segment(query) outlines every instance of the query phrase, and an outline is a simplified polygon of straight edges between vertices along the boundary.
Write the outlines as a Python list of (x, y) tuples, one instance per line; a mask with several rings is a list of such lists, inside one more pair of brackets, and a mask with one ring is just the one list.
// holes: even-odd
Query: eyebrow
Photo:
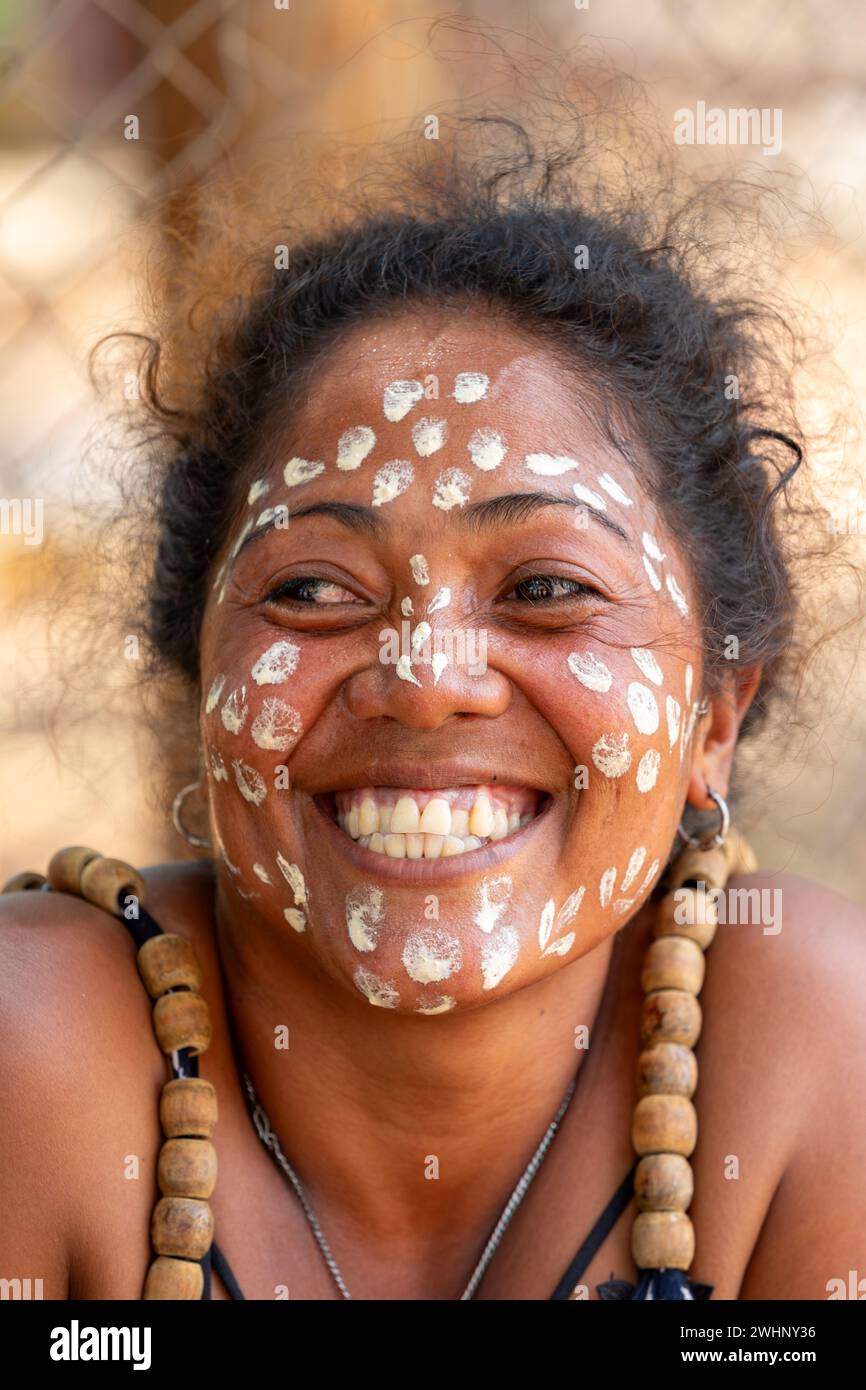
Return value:
[[(474, 531), (515, 524), (528, 518), (541, 509), (550, 506), (564, 506), (587, 512), (593, 519), (631, 545), (628, 533), (608, 515), (576, 499), (542, 491), (505, 494), (469, 504), (455, 513), (456, 520)], [(323, 501), (305, 506), (289, 513), (289, 522), (313, 515), (328, 515), (356, 533), (378, 538), (387, 530), (386, 519), (378, 512), (367, 506), (330, 501)], [(242, 553), (271, 529), (269, 524), (251, 531), (234, 558), (235, 564)]]

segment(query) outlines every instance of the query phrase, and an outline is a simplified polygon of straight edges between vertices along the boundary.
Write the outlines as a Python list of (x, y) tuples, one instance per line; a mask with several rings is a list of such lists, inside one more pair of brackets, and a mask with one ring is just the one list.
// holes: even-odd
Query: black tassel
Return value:
[(713, 1291), (713, 1285), (699, 1283), (691, 1281), (684, 1271), (672, 1269), (652, 1269), (639, 1271), (640, 1278), (637, 1286), (625, 1280), (612, 1279), (596, 1287), (599, 1298), (608, 1301), (688, 1301), (709, 1299)]

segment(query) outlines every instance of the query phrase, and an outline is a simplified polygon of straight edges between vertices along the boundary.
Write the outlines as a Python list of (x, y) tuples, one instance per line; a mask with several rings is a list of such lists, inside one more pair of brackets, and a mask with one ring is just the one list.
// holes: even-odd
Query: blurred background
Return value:
[[(227, 169), (238, 174), (260, 161), (291, 161), (293, 137), (308, 131), (372, 143), (489, 86), (500, 107), (510, 101), (508, 66), (493, 62), (474, 21), (497, 30), (517, 54), (538, 51), (567, 57), (575, 91), (603, 54), (642, 82), (671, 132), (679, 107), (753, 107), (782, 112), (782, 150), (768, 156), (753, 147), (684, 147), (676, 153), (713, 173), (740, 159), (787, 173), (816, 199), (826, 221), (823, 233), (792, 245), (787, 273), (796, 292), (830, 327), (834, 353), (855, 401), (866, 386), (866, 25), (858, 0), (725, 0), (588, 0), (479, 0), (442, 9), (412, 0), (0, 0), (0, 812), (0, 881), (23, 868), (43, 870), (52, 850), (67, 842), (85, 843), (140, 864), (185, 852), (154, 798), (152, 759), (127, 690), (137, 658), (120, 632), (105, 668), (67, 677), (62, 658), (87, 640), (88, 604), (57, 604), (57, 565), (86, 587), (112, 583), (110, 572), (97, 575), (87, 528), (74, 520), (92, 482), (83, 468), (106, 412), (87, 378), (87, 352), (103, 334), (142, 322), (141, 277), (157, 198), (165, 221), (179, 215), (198, 187)], [(759, 777), (743, 772), (745, 826), (764, 866), (809, 875), (866, 904), (865, 671), (856, 628), (825, 679), (819, 718), (810, 729), (792, 728), (787, 744), (752, 754)], [(866, 525), (859, 444), (854, 431), (816, 465), (836, 529), (849, 534), (858, 564)], [(429, 21), (447, 12), (456, 29), (428, 45)], [(807, 406), (818, 381), (801, 383)]]

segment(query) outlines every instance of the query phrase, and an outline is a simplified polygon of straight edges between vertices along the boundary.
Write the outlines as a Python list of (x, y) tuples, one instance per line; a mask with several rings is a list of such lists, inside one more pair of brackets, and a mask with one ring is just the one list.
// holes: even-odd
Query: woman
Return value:
[[(694, 1102), (700, 1140), (672, 1132), (642, 1151), (669, 1159), (670, 1199), (646, 1200), (685, 1244), (635, 1262), (635, 1069), (648, 1038), (641, 973), (693, 808), (701, 841), (723, 831), (736, 748), (763, 720), (794, 646), (797, 613), (783, 506), (800, 450), (782, 429), (771, 339), (756, 329), (755, 309), (693, 272), (677, 236), (567, 200), (548, 164), (510, 200), (501, 175), (452, 167), (435, 204), (383, 207), (276, 252), (210, 354), (199, 348), (200, 391), (170, 395), (154, 342), (145, 379), (165, 443), (147, 635), (195, 707), (198, 775), (176, 801), (177, 827), (204, 850), (197, 862), (177, 862), (109, 878), (109, 895), (84, 888), (90, 851), (54, 879), (77, 892), (9, 892), (0, 900), (3, 980), (2, 1272), (43, 1270), (46, 1298), (200, 1297), (397, 1299), (627, 1297), (826, 1299), (832, 1280), (862, 1266), (866, 1221), (860, 1182), (866, 1155), (866, 1028), (861, 1001), (866, 942), (861, 913), (828, 890), (789, 875), (734, 873), (721, 903), (781, 902), (782, 910), (722, 922), (707, 957), (698, 1090), (688, 1048), (699, 1030), (663, 1035), (686, 1079), (669, 1085), (673, 1131)], [(127, 927), (144, 920), (192, 943), (213, 1033), (196, 1064), (217, 1095), (219, 1179), (209, 1198), (217, 1239), (198, 1282), (195, 1245), (150, 1244), (158, 1153), (172, 1133), (194, 1141), (191, 1187), (159, 1185), (201, 1204), (212, 1191), (207, 1128), (161, 1128), (157, 1102), (167, 1074)], [(667, 933), (708, 944), (667, 898)], [(191, 1075), (194, 1049), (173, 1051), (174, 1075)], [(197, 982), (181, 945), (181, 982)], [(647, 1285), (645, 1267), (677, 1275)], [(165, 763), (174, 728), (160, 727)]]

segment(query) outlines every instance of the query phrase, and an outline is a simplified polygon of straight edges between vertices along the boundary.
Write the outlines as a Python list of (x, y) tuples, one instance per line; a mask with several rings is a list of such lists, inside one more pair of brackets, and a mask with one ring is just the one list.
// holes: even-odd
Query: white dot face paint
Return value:
[(420, 688), (422, 684), (413, 673), (411, 667), (411, 661), (409, 656), (401, 653), (395, 665), (395, 673), (400, 680), (411, 683)]
[(230, 693), (220, 712), (221, 722), (228, 732), (237, 735), (242, 731), (248, 714), (248, 707), (245, 702), (247, 687), (243, 686)]
[(620, 735), (606, 734), (601, 736), (594, 746), (592, 752), (592, 760), (597, 769), (609, 778), (617, 778), (625, 774), (631, 765), (632, 755), (629, 746), (629, 736), (627, 732)]
[(605, 664), (589, 652), (580, 653), (572, 651), (566, 660), (572, 673), (587, 689), (600, 693), (605, 693), (610, 690), (612, 682), (612, 674)]
[(628, 687), (627, 696), (627, 703), (638, 731), (643, 734), (650, 735), (657, 730), (659, 723), (659, 716), (658, 707), (653, 693), (645, 686), (639, 682), (631, 682)]
[(448, 978), (462, 967), (462, 955), (459, 939), (451, 936), (440, 927), (424, 929), (408, 937), (403, 947), (402, 960), (408, 975), (418, 983), (425, 984), (437, 982)]
[(478, 895), (478, 906), (474, 919), (476, 925), (486, 934), (490, 934), (509, 905), (512, 892), (512, 881), (509, 875), (500, 875), (482, 881)]
[(263, 750), (285, 752), (294, 746), (303, 731), (301, 717), (297, 710), (276, 697), (265, 699), (251, 726), (251, 734), (255, 743)]
[(460, 403), (474, 403), (486, 396), (489, 384), (489, 376), (479, 372), (464, 372), (456, 375), (453, 394), (453, 398)]
[(454, 998), (448, 996), (442, 995), (428, 1005), (420, 1006), (415, 1010), (416, 1013), (428, 1016), (433, 1016), (451, 1011), (456, 1005)]
[(569, 471), (573, 471), (579, 467), (578, 462), (569, 456), (551, 455), (544, 453), (534, 453), (526, 455), (525, 462), (528, 469), (537, 475), (550, 477), (559, 476)]
[(645, 648), (631, 648), (630, 653), (635, 663), (646, 678), (656, 685), (661, 686), (663, 678), (663, 673), (653, 653)]
[(626, 494), (618, 483), (611, 475), (605, 473), (598, 476), (597, 481), (599, 485), (608, 495), (613, 500), (624, 506), (633, 506), (633, 500)]
[(616, 866), (613, 866), (606, 870), (601, 877), (599, 891), (600, 905), (604, 908), (608, 907), (610, 903), (617, 874)]
[(660, 866), (660, 861), (656, 858), (652, 862), (638, 892), (638, 896), (642, 895), (649, 887), (658, 873)]
[(491, 471), (500, 465), (506, 455), (506, 448), (501, 435), (492, 429), (479, 429), (471, 437), (468, 443), (468, 447), (471, 459), (475, 467), (481, 471)]
[(556, 929), (560, 930), (571, 922), (579, 910), (585, 894), (585, 887), (581, 886), (567, 897), (556, 916)]
[(355, 985), (372, 1006), (394, 1009), (399, 1002), (400, 996), (393, 983), (384, 981), (372, 972), (359, 965), (353, 977)]
[(426, 586), (430, 583), (429, 574), (428, 561), (421, 553), (411, 557), (409, 562), (413, 580), (420, 586)]
[[(246, 539), (253, 529), (254, 523), (252, 518), (249, 518), (236, 538), (229, 553), (229, 560), (234, 559), (240, 550)], [(221, 593), (220, 600), (223, 598)]]
[(301, 933), (306, 931), (306, 919), (303, 913), (297, 909), (293, 908), (283, 908), (283, 914), (286, 920), (293, 928), (296, 932)]
[(577, 482), (572, 485), (576, 498), (586, 505), (597, 511), (606, 512), (607, 508), (606, 503), (600, 494), (580, 483)]
[(260, 880), (267, 885), (272, 885), (272, 880), (266, 868), (261, 863), (253, 863), (253, 871)]
[(665, 710), (669, 744), (669, 748), (671, 751), (676, 743), (679, 731), (681, 711), (678, 701), (669, 694), (665, 702)]
[(228, 773), (221, 755), (218, 751), (211, 749), (209, 755), (210, 765), (213, 777), (215, 781), (228, 781)]
[(683, 617), (688, 617), (689, 613), (689, 609), (685, 597), (673, 575), (667, 574), (665, 580), (668, 591), (677, 608)]
[(620, 892), (625, 892), (629, 889), (641, 870), (645, 861), (646, 855), (646, 848), (640, 845), (630, 856), (627, 868), (622, 880), (620, 887)]
[(432, 634), (432, 629), (429, 623), (422, 621), (417, 624), (411, 639), (411, 654), (413, 658), (418, 658), (419, 653)]
[(283, 475), (286, 487), (294, 487), (311, 480), (325, 471), (325, 462), (307, 460), (294, 456), (285, 466)]
[(491, 933), (485, 941), (482, 948), (482, 984), (485, 991), (495, 988), (513, 967), (517, 960), (519, 952), (519, 939), (517, 931), (513, 927), (505, 926)]
[(238, 760), (234, 760), (232, 764), (238, 789), (246, 800), (255, 805), (259, 805), (265, 798), (267, 789), (263, 779), (257, 770)]
[(414, 424), (411, 431), (411, 436), (416, 452), (422, 457), (428, 457), (442, 448), (447, 436), (447, 425), (444, 420), (424, 417)]
[(407, 596), (401, 600), (401, 613), (403, 616), (408, 618), (413, 616), (414, 612), (413, 606), (411, 598)]
[(449, 587), (442, 587), (437, 591), (426, 610), (429, 615), (442, 610), (451, 604), (451, 591)]
[(539, 946), (542, 952), (543, 952), (549, 941), (553, 928), (555, 912), (555, 903), (553, 899), (549, 899), (544, 906), (541, 915), (538, 933)]
[(613, 912), (615, 916), (620, 916), (625, 915), (633, 906), (635, 901), (634, 897), (629, 899), (617, 899), (613, 906)]
[(542, 957), (558, 956), (563, 957), (572, 947), (576, 938), (575, 933), (571, 932), (565, 935), (549, 943), (549, 944), (542, 953)]
[(267, 494), (270, 489), (270, 483), (264, 479), (254, 481), (249, 490), (247, 500), (248, 505), (251, 506), (262, 497)]
[(356, 426), (348, 429), (341, 436), (338, 442), (336, 464), (337, 469), (341, 471), (353, 471), (358, 469), (374, 448), (376, 441), (376, 434), (370, 426)]
[(382, 506), (394, 500), (406, 491), (414, 480), (414, 471), (411, 463), (403, 460), (394, 460), (381, 467), (373, 478), (372, 506)]
[(649, 579), (652, 588), (657, 592), (661, 590), (661, 579), (645, 554), (642, 557), (645, 570)]
[(642, 543), (645, 550), (650, 558), (660, 563), (664, 561), (666, 557), (666, 553), (662, 552), (654, 536), (646, 531), (642, 531)]
[(412, 380), (399, 380), (391, 383), (385, 387), (383, 398), (383, 409), (385, 417), (390, 421), (396, 422), (402, 419), (423, 397), (423, 387), (420, 382)]
[(434, 687), (438, 682), (439, 678), (448, 664), (448, 656), (443, 652), (434, 652), (431, 657), (431, 666), (433, 674), (433, 681)]
[(346, 901), (346, 922), (348, 934), (352, 943), (358, 951), (367, 952), (375, 949), (378, 937), (378, 929), (384, 915), (384, 895), (381, 889), (372, 885), (363, 885), (348, 895)]
[(687, 706), (690, 703), (693, 680), (693, 668), (690, 662), (686, 666), (684, 674), (684, 702)]
[(207, 696), (205, 706), (205, 713), (208, 714), (212, 713), (218, 702), (226, 682), (226, 675), (222, 673), (216, 676), (212, 683)]
[(661, 759), (659, 751), (650, 748), (644, 753), (639, 762), (636, 777), (636, 782), (638, 790), (643, 793), (647, 793), (655, 786), (659, 772)]
[(435, 480), (432, 499), (433, 506), (444, 511), (450, 510), (457, 506), (462, 507), (468, 502), (471, 485), (471, 477), (455, 467), (444, 471)]
[(289, 678), (297, 667), (300, 655), (300, 648), (290, 641), (282, 640), (273, 644), (265, 651), (252, 668), (251, 677), (259, 685), (280, 684)]
[(298, 865), (288, 861), (279, 851), (276, 856), (277, 865), (293, 893), (295, 905), (299, 907), (308, 906), (308, 896), (304, 877)]

